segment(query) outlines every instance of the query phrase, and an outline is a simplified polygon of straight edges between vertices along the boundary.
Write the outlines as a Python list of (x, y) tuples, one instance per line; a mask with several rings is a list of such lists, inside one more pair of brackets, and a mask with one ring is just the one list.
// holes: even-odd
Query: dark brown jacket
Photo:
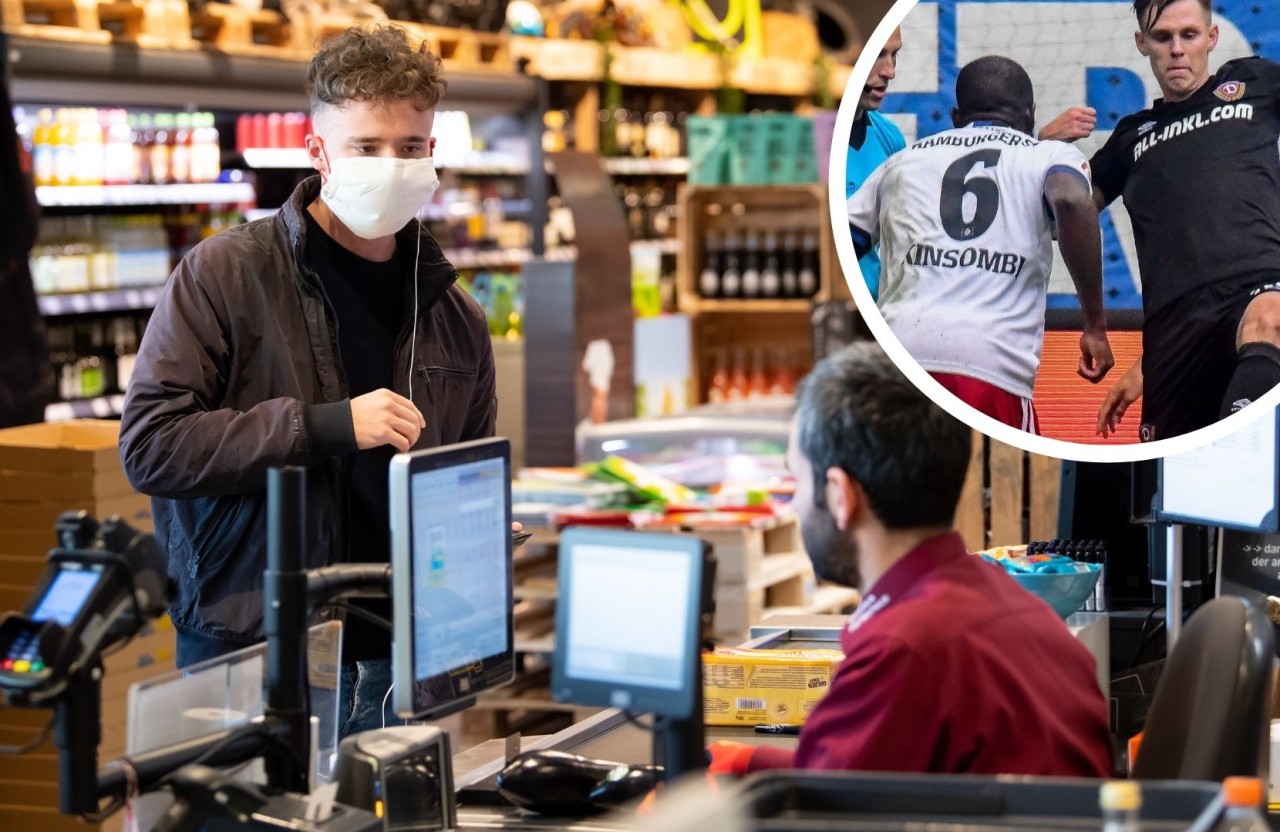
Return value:
[[(303, 182), (276, 216), (242, 225), (200, 243), (178, 266), (166, 286), (145, 333), (126, 398), (121, 427), (120, 452), (125, 471), (136, 488), (152, 496), (156, 533), (168, 552), (170, 572), (180, 591), (169, 613), (178, 629), (247, 644), (262, 639), (262, 576), (266, 561), (266, 480), (269, 467), (307, 465), (307, 568), (340, 562), (345, 548), (343, 456), (356, 450), (345, 377), (339, 357), (335, 315), (316, 274), (305, 263), (305, 208), (319, 193), (319, 177)], [(455, 283), (457, 275), (430, 234), (423, 233), (418, 269), (418, 321), (412, 398), (426, 420), (417, 449), (492, 436), (497, 406), (492, 348), (484, 311)], [(406, 280), (405, 320), (396, 345), (394, 390), (405, 395), (409, 388), (412, 287)], [(413, 250), (417, 225), (412, 223), (399, 233), (399, 246)]]

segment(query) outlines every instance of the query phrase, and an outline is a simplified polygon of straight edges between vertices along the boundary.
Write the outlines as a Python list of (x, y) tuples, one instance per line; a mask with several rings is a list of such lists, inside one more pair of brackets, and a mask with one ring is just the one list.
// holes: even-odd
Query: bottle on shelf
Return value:
[(126, 391), (137, 358), (138, 344), (137, 332), (132, 318), (122, 317), (113, 319), (111, 329), (116, 368), (115, 373), (115, 387), (118, 392), (122, 393)]
[(158, 184), (153, 166), (153, 153), (156, 137), (152, 115), (145, 113), (136, 115), (134, 130), (135, 139), (134, 144), (136, 159), (137, 182), (141, 184)]
[(781, 289), (781, 296), (785, 298), (795, 298), (800, 297), (798, 276), (796, 231), (792, 230), (786, 230), (784, 237), (782, 256), (782, 270), (780, 275)]
[(193, 151), (192, 118), (191, 114), (186, 112), (174, 115), (174, 129), (172, 133), (170, 162), (171, 168), (171, 180), (176, 183), (188, 183), (194, 181), (192, 174)]
[(746, 242), (741, 284), (741, 293), (744, 298), (757, 298), (761, 293), (761, 278), (758, 233), (754, 230), (749, 230), (746, 235)]
[(1141, 832), (1140, 813), (1142, 801), (1141, 787), (1136, 781), (1109, 781), (1102, 785), (1099, 792), (1099, 802), (1103, 817), (1103, 832)]
[(727, 352), (724, 348), (716, 350), (716, 365), (709, 385), (707, 397), (708, 403), (719, 404), (728, 400), (730, 381), (727, 357)]
[(103, 185), (104, 136), (97, 109), (81, 108), (74, 111), (73, 152), (74, 180), (76, 184), (98, 186)]
[(803, 245), (797, 277), (797, 288), (800, 296), (806, 298), (812, 298), (818, 292), (818, 271), (816, 233), (808, 230), (803, 236)]
[(43, 108), (38, 111), (37, 122), (32, 134), (33, 146), (33, 174), (36, 186), (46, 186), (55, 184), (54, 145), (53, 141), (54, 129), (54, 114), (51, 108)]
[(777, 247), (777, 236), (775, 232), (770, 231), (765, 234), (764, 251), (764, 265), (761, 271), (760, 284), (760, 293), (762, 297), (770, 299), (779, 298), (782, 294), (782, 284)]
[(714, 230), (710, 230), (706, 233), (705, 242), (705, 254), (704, 263), (698, 281), (698, 293), (703, 298), (710, 299), (718, 297), (720, 293), (720, 280), (722, 268), (722, 250), (720, 234)]
[(760, 399), (770, 394), (770, 388), (767, 373), (765, 354), (763, 347), (757, 347), (753, 350), (752, 369), (748, 384), (747, 399)]
[(750, 385), (746, 367), (745, 348), (735, 348), (733, 356), (733, 365), (726, 397), (728, 401), (741, 401), (747, 397)]
[(740, 248), (740, 239), (736, 231), (730, 230), (725, 234), (723, 259), (724, 267), (720, 277), (720, 297), (730, 299), (739, 297), (741, 292), (741, 273), (739, 264)]
[(128, 123), (128, 116), (123, 109), (114, 109), (107, 112), (107, 125), (104, 138), (103, 157), (103, 180), (105, 185), (123, 185), (136, 182), (138, 177), (136, 155), (134, 149), (134, 134)]
[(1223, 783), (1222, 793), (1224, 806), (1221, 815), (1211, 832), (1267, 832), (1271, 828), (1262, 810), (1265, 797), (1265, 789), (1262, 779), (1251, 777), (1227, 777)]
[(174, 118), (172, 114), (166, 113), (159, 113), (154, 116), (154, 139), (151, 145), (150, 151), (152, 179), (154, 184), (171, 184), (175, 181), (173, 177), (172, 161), (175, 138)]
[(53, 161), (53, 173), (51, 185), (75, 185), (74, 130), (72, 123), (72, 111), (62, 107), (54, 112), (54, 121), (51, 138)]
[(770, 395), (794, 395), (796, 384), (796, 368), (792, 365), (788, 349), (779, 347), (773, 350), (775, 371), (769, 391)]

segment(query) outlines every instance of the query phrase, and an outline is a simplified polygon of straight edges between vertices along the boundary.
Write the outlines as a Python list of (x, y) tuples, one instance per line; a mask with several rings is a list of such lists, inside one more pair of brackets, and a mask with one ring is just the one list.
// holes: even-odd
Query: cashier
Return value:
[(968, 553), (952, 523), (970, 459), (971, 430), (917, 391), (876, 344), (858, 343), (820, 363), (799, 389), (787, 461), (797, 481), (795, 501), (806, 549), (820, 578), (862, 590), (863, 602), (846, 623), (841, 641), (845, 657), (832, 679), (831, 689), (806, 720), (796, 750), (718, 742), (711, 747), (713, 771), (739, 773), (770, 768), (839, 769), (908, 772), (1047, 775), (1101, 777), (1112, 772), (1107, 706), (1096, 680), (1094, 659), (1045, 602), (1020, 587), (1002, 570)]

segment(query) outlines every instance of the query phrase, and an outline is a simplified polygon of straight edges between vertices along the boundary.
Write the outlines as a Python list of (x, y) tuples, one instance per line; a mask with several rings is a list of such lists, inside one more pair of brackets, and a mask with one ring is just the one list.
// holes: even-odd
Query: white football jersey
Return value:
[(912, 356), (928, 371), (967, 375), (1027, 399), (1031, 397), (1042, 348), (1047, 288), (1052, 265), (1053, 218), (1043, 192), (1047, 176), (1057, 169), (1071, 169), (1089, 181), (1088, 163), (1080, 151), (1065, 142), (1039, 140), (1010, 128), (996, 125), (971, 125), (929, 136), (888, 159), (848, 201), (849, 223), (879, 245), (882, 272), (878, 305), (891, 330)]

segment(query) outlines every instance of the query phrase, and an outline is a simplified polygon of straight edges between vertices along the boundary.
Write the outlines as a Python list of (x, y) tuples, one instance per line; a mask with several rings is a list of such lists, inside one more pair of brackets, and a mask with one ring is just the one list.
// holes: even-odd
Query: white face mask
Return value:
[(329, 158), (329, 175), (321, 188), (321, 196), (326, 205), (341, 222), (356, 235), (366, 239), (376, 239), (393, 235), (406, 225), (431, 198), (439, 184), (432, 158), (405, 159), (386, 157), (357, 156)]

